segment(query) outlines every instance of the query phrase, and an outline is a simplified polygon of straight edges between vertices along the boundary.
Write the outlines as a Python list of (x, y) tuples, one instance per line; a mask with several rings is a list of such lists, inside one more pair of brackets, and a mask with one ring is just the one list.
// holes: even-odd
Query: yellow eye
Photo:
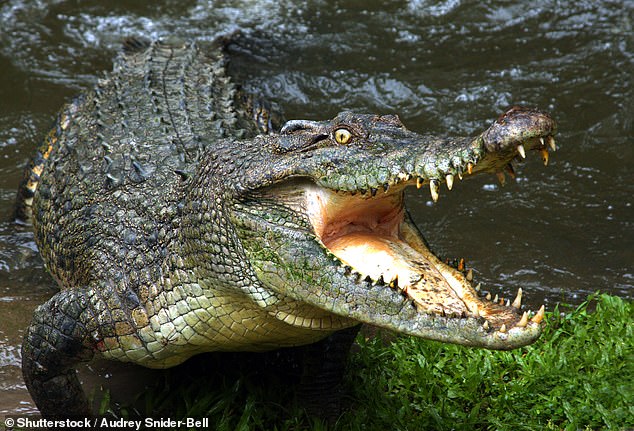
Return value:
[(350, 140), (352, 136), (351, 132), (344, 128), (340, 128), (340, 129), (335, 130), (334, 135), (336, 142), (343, 145), (347, 144)]

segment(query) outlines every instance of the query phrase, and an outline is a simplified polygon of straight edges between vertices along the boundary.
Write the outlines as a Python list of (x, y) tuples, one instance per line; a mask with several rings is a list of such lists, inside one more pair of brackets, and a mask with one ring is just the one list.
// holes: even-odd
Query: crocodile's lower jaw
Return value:
[[(429, 250), (419, 232), (406, 215), (404, 207), (404, 190), (407, 183), (373, 196), (337, 192), (311, 185), (305, 191), (307, 212), (316, 234), (324, 245), (345, 265), (349, 266), (356, 277), (400, 291), (405, 298), (410, 300), (420, 313), (449, 317), (479, 319), (486, 330), (496, 330), (504, 332), (514, 327), (525, 327), (528, 323), (528, 314), (519, 312), (521, 304), (521, 289), (512, 305), (495, 302), (480, 297), (470, 282), (471, 275), (445, 264)], [(537, 317), (531, 323), (539, 323), (541, 316)]]

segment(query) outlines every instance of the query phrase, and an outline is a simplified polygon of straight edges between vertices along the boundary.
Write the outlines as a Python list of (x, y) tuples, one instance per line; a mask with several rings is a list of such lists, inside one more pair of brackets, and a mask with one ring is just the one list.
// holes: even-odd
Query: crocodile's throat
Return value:
[(418, 230), (410, 221), (404, 207), (404, 183), (385, 192), (361, 195), (337, 192), (315, 186), (308, 186), (305, 191), (307, 214), (319, 239), (331, 252), (361, 278), (400, 291), (405, 299), (409, 299), (419, 312), (441, 316), (483, 318), (483, 323), (497, 329), (525, 325), (519, 311), (521, 298), (514, 301), (514, 306), (499, 300), (495, 302), (480, 297), (470, 281), (471, 275), (444, 263), (430, 251)]

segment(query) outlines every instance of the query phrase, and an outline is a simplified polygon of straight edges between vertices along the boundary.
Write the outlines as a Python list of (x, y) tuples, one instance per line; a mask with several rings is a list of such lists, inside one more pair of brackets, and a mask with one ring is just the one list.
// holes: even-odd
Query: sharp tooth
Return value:
[(528, 313), (529, 312), (525, 311), (522, 316), (522, 317), (518, 323), (515, 325), (518, 327), (526, 327), (528, 323)]
[(457, 269), (462, 272), (465, 270), (465, 264), (466, 266), (465, 259), (463, 258), (461, 258), (458, 263)]
[(417, 183), (416, 185), (419, 190), (421, 188), (423, 184), (423, 180), (422, 177), (418, 177), (417, 179)]
[(542, 148), (540, 151), (544, 165), (545, 166), (549, 165), (548, 164), (549, 158), (549, 154), (547, 149), (546, 148)]
[(506, 175), (502, 172), (497, 172), (496, 175), (499, 182), (501, 186), (504, 186), (506, 181), (505, 176)]
[(390, 282), (389, 286), (392, 288), (397, 288), (398, 286), (398, 274), (396, 274)]
[(498, 301), (498, 294), (496, 294), (493, 300), (493, 302), (497, 303)]
[[(508, 299), (506, 299), (505, 306), (508, 307), (510, 306), (510, 300)], [(503, 297), (500, 301), (500, 304), (501, 306), (504, 301)]]
[(545, 313), (545, 307), (543, 304), (537, 313), (530, 321), (538, 324), (543, 320)]
[(540, 137), (539, 139), (542, 147), (545, 147), (545, 143), (543, 137)]
[(553, 136), (549, 136), (547, 137), (548, 145), (552, 151), (556, 151), (557, 149), (555, 142), (555, 140)]
[(461, 181), (463, 178), (462, 172), (458, 172), (458, 177)]
[(512, 304), (513, 307), (517, 309), (520, 309), (521, 305), (522, 295), (522, 290), (523, 289), (519, 288), (517, 294), (517, 295)]
[(470, 161), (468, 164), (467, 162), (467, 170), (468, 174), (472, 174), (473, 170), (473, 165)]
[(446, 177), (446, 182), (448, 190), (452, 190), (453, 187), (454, 177), (452, 174), (447, 174)]
[(473, 279), (473, 273), (472, 269), (469, 269), (469, 270), (467, 273), (466, 278), (470, 283)]
[(475, 288), (476, 291), (479, 292), (480, 292), (481, 288), (481, 283), (478, 283)]
[(524, 148), (522, 144), (520, 144), (516, 147), (520, 156), (525, 159), (526, 157), (525, 149)]
[(490, 326), (489, 327), (489, 322), (487, 321), (485, 321), (483, 325), (483, 328), (487, 331), (488, 331)]
[(474, 317), (480, 317), (480, 315), (479, 308), (477, 304), (475, 304), (473, 312)]
[(490, 292), (488, 292), (485, 298), (490, 301), (491, 301), (492, 297)]
[(500, 333), (506, 333), (507, 331), (506, 325), (504, 323), (499, 330)]
[(437, 202), (439, 197), (439, 188), (438, 181), (433, 179), (431, 179), (429, 185), (430, 191), (433, 202)]

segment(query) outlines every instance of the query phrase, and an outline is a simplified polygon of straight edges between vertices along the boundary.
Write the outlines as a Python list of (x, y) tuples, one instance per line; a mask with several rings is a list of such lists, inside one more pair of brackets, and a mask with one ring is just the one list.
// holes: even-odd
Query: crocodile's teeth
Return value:
[(498, 301), (498, 294), (496, 294), (493, 300), (493, 302), (497, 303)]
[(479, 308), (477, 304), (474, 305), (473, 316), (477, 318), (481, 316), (480, 315)]
[(506, 325), (504, 324), (500, 327), (499, 332), (502, 333), (506, 333), (507, 331)]
[(543, 320), (545, 313), (545, 307), (543, 304), (537, 313), (530, 321), (538, 324)]
[[(487, 294), (485, 298), (490, 301), (491, 301), (492, 297), (490, 292), (488, 293)], [(496, 297), (497, 299), (497, 296)]]
[(448, 190), (452, 190), (453, 187), (454, 177), (452, 174), (447, 174), (446, 177), (446, 182)]
[(469, 269), (468, 273), (467, 271), (466, 277), (467, 281), (471, 282), (473, 279), (473, 270), (471, 269)]
[(517, 295), (512, 304), (513, 307), (517, 309), (520, 309), (521, 305), (522, 295), (522, 290), (523, 289), (519, 288), (517, 294)]
[(501, 186), (504, 186), (506, 181), (505, 174), (502, 172), (497, 172), (496, 175), (499, 182)]
[(549, 153), (547, 149), (546, 148), (542, 148), (540, 151), (544, 165), (545, 166), (549, 165), (548, 164), (549, 158)]
[(549, 136), (547, 137), (548, 145), (552, 151), (556, 151), (557, 149), (555, 142), (555, 140), (553, 136)]
[[(506, 299), (505, 306), (508, 307), (510, 306), (510, 300), (508, 299)], [(504, 301), (503, 297), (500, 301), (500, 305), (502, 305)]]
[(465, 265), (466, 265), (464, 257), (463, 259), (462, 257), (459, 261), (457, 268), (459, 272), (460, 270), (462, 273), (465, 269)]
[(541, 137), (539, 138), (541, 146), (544, 147), (545, 147), (545, 142), (543, 137)]
[(429, 185), (430, 191), (433, 202), (437, 202), (439, 198), (439, 188), (438, 181), (433, 179), (431, 179)]
[(490, 326), (489, 327), (489, 322), (485, 320), (484, 324), (482, 325), (484, 329), (488, 331)]
[(524, 159), (526, 158), (526, 155), (525, 150), (522, 144), (518, 144), (516, 148), (520, 156)]
[(481, 288), (481, 283), (478, 283), (475, 288), (476, 291), (479, 292), (480, 292)]
[(417, 179), (417, 183), (416, 185), (417, 189), (420, 189), (421, 188), (423, 184), (423, 180), (422, 177), (418, 177)]
[(470, 174), (472, 174), (473, 170), (473, 165), (470, 161), (468, 164), (467, 162), (467, 172)]
[(528, 313), (529, 312), (525, 311), (522, 316), (522, 317), (518, 323), (517, 322), (516, 327), (526, 327), (528, 323)]

